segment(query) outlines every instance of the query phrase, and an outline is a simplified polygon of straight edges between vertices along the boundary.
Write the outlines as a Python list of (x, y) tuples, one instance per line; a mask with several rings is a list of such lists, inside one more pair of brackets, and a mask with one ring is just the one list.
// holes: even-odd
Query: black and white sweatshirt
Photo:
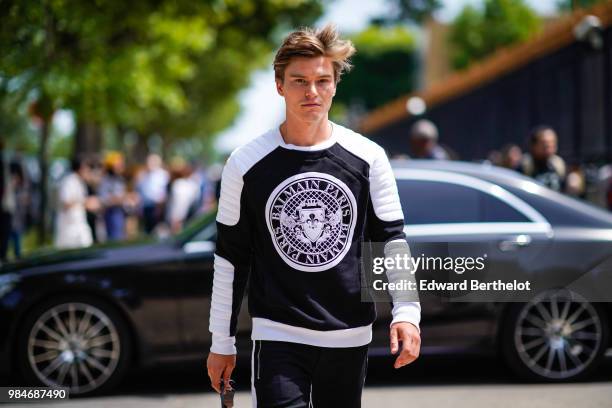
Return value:
[[(372, 324), (376, 317), (374, 303), (361, 301), (360, 262), (362, 241), (380, 242), (405, 241), (403, 215), (393, 174), (384, 150), (372, 141), (340, 125), (332, 124), (333, 130), (330, 138), (317, 145), (304, 147), (285, 143), (278, 128), (273, 129), (234, 151), (223, 169), (217, 219), (218, 234), (214, 263), (214, 276), (209, 329), (212, 334), (211, 351), (220, 354), (236, 354), (235, 339), (237, 319), (246, 286), (249, 279), (249, 311), (252, 318), (252, 339), (286, 341), (325, 347), (354, 347), (370, 343), (372, 336)], [(396, 302), (392, 305), (393, 322), (408, 321), (418, 328), (420, 320), (420, 302)]]

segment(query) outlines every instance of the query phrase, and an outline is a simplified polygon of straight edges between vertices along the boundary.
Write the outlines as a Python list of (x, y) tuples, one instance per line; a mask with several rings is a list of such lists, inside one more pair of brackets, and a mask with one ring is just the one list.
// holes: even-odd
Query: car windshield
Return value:
[(185, 242), (189, 241), (207, 226), (214, 222), (216, 217), (217, 209), (215, 208), (210, 211), (206, 213), (197, 216), (191, 219), (182, 231), (171, 238), (179, 242)]

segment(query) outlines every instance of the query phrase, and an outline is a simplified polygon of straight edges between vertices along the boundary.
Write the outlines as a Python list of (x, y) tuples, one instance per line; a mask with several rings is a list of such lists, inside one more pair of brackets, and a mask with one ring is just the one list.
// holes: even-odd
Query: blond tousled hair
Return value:
[(276, 54), (273, 64), (276, 78), (282, 81), (284, 77), (285, 70), (291, 59), (295, 57), (316, 57), (323, 56), (332, 58), (334, 70), (334, 79), (336, 83), (339, 82), (341, 76), (344, 72), (348, 72), (352, 67), (350, 61), (350, 57), (357, 51), (351, 41), (341, 39), (337, 30), (334, 25), (329, 24), (318, 30), (309, 27), (305, 27), (291, 33), (286, 37)]

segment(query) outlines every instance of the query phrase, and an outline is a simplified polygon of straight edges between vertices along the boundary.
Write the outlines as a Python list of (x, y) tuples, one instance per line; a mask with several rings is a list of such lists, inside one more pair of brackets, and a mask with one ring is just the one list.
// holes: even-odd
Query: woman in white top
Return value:
[(185, 163), (177, 160), (172, 167), (171, 170), (173, 180), (168, 187), (170, 191), (167, 212), (167, 219), (172, 233), (176, 233), (180, 232), (194, 207), (197, 203), (200, 196), (200, 191), (198, 182), (193, 177), (193, 171), (191, 167)]
[(93, 240), (92, 236), (92, 232), (87, 222), (86, 215), (86, 207), (96, 205), (88, 198), (87, 189), (84, 180), (87, 177), (88, 167), (83, 161), (77, 158), (72, 161), (72, 172), (65, 176), (60, 183), (58, 195), (58, 210), (56, 223), (55, 246), (59, 248), (71, 248), (86, 247), (92, 244)]

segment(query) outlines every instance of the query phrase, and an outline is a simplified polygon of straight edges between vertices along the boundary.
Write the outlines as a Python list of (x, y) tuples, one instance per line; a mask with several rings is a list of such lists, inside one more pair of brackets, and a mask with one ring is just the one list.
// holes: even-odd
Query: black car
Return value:
[[(440, 296), (422, 296), (422, 353), (499, 352), (517, 373), (532, 379), (554, 381), (574, 380), (590, 373), (603, 358), (610, 344), (609, 332), (612, 303), (606, 302), (612, 288), (608, 283), (612, 274), (612, 214), (555, 192), (511, 171), (481, 164), (417, 160), (393, 164), (406, 220), (406, 232), (412, 247), (420, 248), (436, 242), (476, 243), (487, 248), (490, 262), (512, 268), (519, 276), (565, 283), (563, 292), (555, 288), (539, 291), (522, 302), (462, 302)], [(195, 220), (185, 231), (169, 239), (153, 242), (100, 246), (86, 249), (51, 252), (4, 266), (0, 273), (0, 369), (11, 375), (21, 374), (32, 384), (68, 386), (74, 396), (108, 389), (119, 382), (130, 367), (182, 359), (203, 359), (209, 348), (208, 316), (211, 296), (216, 227), (213, 213)], [(378, 303), (370, 355), (388, 355), (389, 303)], [(238, 325), (237, 347), (241, 357), (250, 357), (250, 317), (243, 306)], [(585, 285), (593, 287), (588, 296), (580, 291)]]

